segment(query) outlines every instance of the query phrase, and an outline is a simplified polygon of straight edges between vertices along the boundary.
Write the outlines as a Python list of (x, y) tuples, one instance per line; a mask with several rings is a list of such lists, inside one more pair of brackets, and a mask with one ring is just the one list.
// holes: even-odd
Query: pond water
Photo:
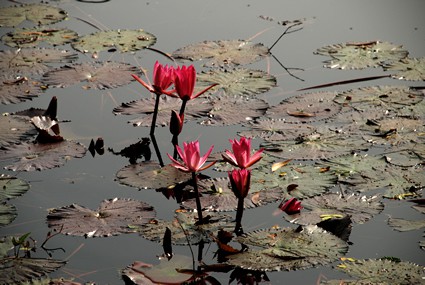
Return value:
[[(158, 37), (154, 48), (166, 53), (171, 53), (181, 47), (206, 40), (225, 40), (248, 39), (270, 47), (286, 28), (275, 23), (281, 20), (302, 20), (302, 30), (285, 35), (272, 49), (273, 54), (285, 67), (301, 69), (291, 71), (296, 77), (289, 75), (274, 58), (269, 57), (249, 65), (249, 68), (264, 70), (277, 77), (277, 86), (258, 96), (272, 106), (289, 97), (305, 93), (297, 90), (321, 84), (363, 77), (388, 74), (380, 68), (369, 68), (361, 70), (342, 70), (323, 68), (323, 62), (327, 57), (312, 54), (318, 48), (329, 45), (348, 42), (387, 41), (404, 47), (412, 57), (424, 57), (425, 36), (425, 2), (421, 0), (403, 1), (388, 0), (370, 1), (323, 0), (283, 1), (198, 1), (83, 1), (61, 0), (48, 3), (66, 10), (69, 16), (67, 20), (57, 23), (54, 27), (65, 27), (83, 35), (98, 31), (90, 23), (102, 29), (143, 29)], [(13, 173), (4, 169), (3, 173), (15, 175), (31, 184), (31, 189), (21, 197), (10, 201), (18, 208), (18, 216), (12, 223), (0, 229), (0, 236), (21, 235), (31, 231), (31, 237), (41, 243), (49, 230), (45, 220), (49, 209), (76, 204), (95, 210), (102, 200), (117, 197), (141, 200), (153, 206), (159, 219), (171, 220), (178, 205), (174, 199), (167, 199), (155, 190), (142, 190), (118, 184), (115, 173), (129, 163), (128, 159), (106, 152), (101, 156), (92, 157), (88, 152), (83, 158), (69, 160), (63, 167), (40, 171)], [(91, 140), (102, 136), (106, 146), (119, 150), (149, 135), (149, 127), (134, 127), (126, 122), (136, 116), (113, 115), (112, 110), (122, 103), (151, 96), (138, 82), (116, 88), (103, 90), (84, 90), (81, 83), (65, 88), (50, 88), (37, 98), (17, 104), (0, 105), (0, 111), (9, 113), (33, 107), (46, 108), (53, 95), (58, 98), (58, 117), (72, 122), (60, 124), (63, 137), (89, 146)], [(49, 248), (63, 247), (66, 252), (54, 251), (53, 258), (69, 260), (67, 265), (49, 276), (71, 278), (78, 282), (94, 282), (98, 284), (123, 284), (119, 271), (137, 260), (156, 264), (156, 256), (162, 253), (162, 244), (146, 240), (136, 233), (104, 238), (88, 238), (59, 235), (48, 241)], [(419, 248), (418, 241), (423, 239), (423, 231), (397, 232), (386, 224), (389, 216), (415, 220), (423, 219), (423, 215), (411, 208), (411, 204), (404, 201), (385, 199), (385, 210), (364, 224), (354, 224), (350, 238), (351, 245), (346, 256), (362, 259), (390, 256), (424, 265), (424, 251)], [(180, 142), (199, 139), (203, 154), (212, 143), (218, 152), (230, 147), (228, 140), (237, 137), (237, 132), (245, 128), (240, 125), (217, 127), (200, 125), (196, 122), (187, 122), (179, 138)], [(329, 266), (297, 271), (267, 273), (272, 284), (316, 284), (320, 278), (336, 279), (348, 277)], [(292, 226), (280, 215), (273, 215), (279, 203), (273, 203), (263, 207), (246, 210), (242, 219), (245, 232), (276, 225), (281, 227)], [(173, 63), (158, 52), (143, 50), (133, 54), (100, 52), (98, 60), (124, 61), (146, 69), (150, 78), (155, 60), (169, 64)], [(411, 82), (385, 78), (373, 81), (367, 81), (319, 89), (319, 91), (340, 91), (364, 86), (381, 85), (422, 86), (424, 81)], [(168, 127), (158, 127), (155, 132), (165, 163), (169, 162), (165, 154), (173, 151)], [(205, 245), (204, 258), (205, 263), (213, 263), (216, 244)], [(187, 246), (173, 246), (174, 253), (191, 256)], [(223, 284), (228, 282), (229, 274), (217, 273), (215, 277)], [(79, 54), (79, 62), (92, 61), (89, 55)], [(193, 62), (198, 71), (205, 70), (201, 62)], [(256, 150), (263, 141), (254, 138), (253, 145)], [(39, 248), (35, 255), (41, 257), (48, 256)], [(14, 29), (0, 28), (1, 36)], [(204, 173), (216, 177), (216, 172), (209, 170)], [(272, 17), (274, 21), (265, 20), (259, 16)], [(2, 1), (2, 7), (15, 3)], [(8, 165), (8, 161), (0, 163), (1, 168)], [(11, 49), (2, 43), (2, 50)], [(31, 27), (26, 21), (22, 26)], [(157, 159), (154, 152), (151, 159)], [(68, 44), (65, 49), (72, 50)]]

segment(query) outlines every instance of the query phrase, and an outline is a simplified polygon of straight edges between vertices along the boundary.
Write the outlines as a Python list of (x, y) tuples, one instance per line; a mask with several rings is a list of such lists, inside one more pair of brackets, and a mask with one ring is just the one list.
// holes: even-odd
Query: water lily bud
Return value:
[(171, 112), (170, 127), (170, 132), (175, 136), (179, 135), (181, 133), (183, 125), (184, 119), (184, 114), (179, 115), (176, 111), (172, 110)]

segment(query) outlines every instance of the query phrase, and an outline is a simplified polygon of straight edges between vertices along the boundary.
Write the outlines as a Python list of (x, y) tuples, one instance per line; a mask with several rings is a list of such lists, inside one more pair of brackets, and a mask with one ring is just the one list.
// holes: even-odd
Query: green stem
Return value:
[(198, 187), (197, 182), (197, 177), (196, 172), (192, 172), (192, 177), (193, 185), (195, 193), (196, 204), (198, 215), (198, 224), (203, 224), (202, 209), (200, 200), (199, 195)]

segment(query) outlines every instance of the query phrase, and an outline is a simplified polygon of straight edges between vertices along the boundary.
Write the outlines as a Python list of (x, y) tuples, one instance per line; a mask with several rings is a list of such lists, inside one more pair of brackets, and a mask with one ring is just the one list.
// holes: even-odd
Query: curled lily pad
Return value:
[(78, 38), (78, 34), (74, 31), (68, 29), (58, 28), (31, 28), (33, 29), (22, 28), (8, 33), (2, 37), (2, 41), (7, 45), (13, 47), (30, 47), (38, 45), (41, 42), (46, 42), (51, 44), (55, 46), (64, 44), (69, 43)]
[(137, 68), (129, 64), (107, 61), (109, 62), (100, 62), (86, 63), (70, 65), (66, 65), (58, 69), (52, 70), (44, 74), (43, 82), (50, 86), (63, 88), (81, 82), (87, 83), (82, 87), (85, 89), (108, 89), (113, 88), (127, 84), (129, 84), (132, 80), (131, 74), (137, 72)]
[(63, 140), (64, 141), (53, 143), (29, 143), (25, 142), (23, 143), (5, 147), (0, 152), (1, 156), (0, 160), (4, 161), (13, 159), (14, 163), (5, 167), (5, 169), (16, 171), (26, 171), (43, 170), (61, 166), (72, 157), (76, 158), (80, 158), (84, 156), (86, 152), (86, 148), (82, 145), (76, 142)]
[(147, 32), (142, 29), (136, 30), (118, 30), (100, 31), (89, 35), (83, 36), (73, 43), (72, 44), (73, 48), (84, 53), (97, 53), (101, 51), (117, 51), (124, 52), (135, 51), (154, 45), (156, 41), (156, 37), (152, 34)]
[(20, 116), (14, 115), (7, 116), (0, 116), (0, 147), (7, 146), (11, 144), (16, 143), (29, 138), (37, 134), (36, 130), (30, 122), (27, 117)]
[(3, 104), (13, 104), (23, 102), (29, 100), (31, 100), (41, 94), (44, 88), (39, 83), (34, 81), (30, 81), (27, 77), (19, 77), (9, 80), (4, 80), (0, 85), (1, 89), (0, 94), (0, 102)]
[(2, 189), (0, 192), (0, 202), (20, 196), (27, 192), (29, 190), (30, 186), (27, 182), (17, 178), (17, 177), (4, 174), (0, 174), (0, 188)]
[(135, 226), (142, 227), (153, 219), (157, 215), (153, 208), (145, 202), (128, 199), (116, 198), (102, 201), (98, 209), (94, 211), (90, 209), (74, 204), (60, 208), (50, 210), (47, 219), (48, 226), (63, 234), (90, 237), (104, 237), (135, 232), (131, 226)]
[(260, 250), (249, 250), (244, 252), (229, 256), (228, 263), (242, 268), (267, 271), (282, 270), (296, 270), (303, 269), (319, 265), (325, 265), (335, 261), (348, 251), (348, 247), (346, 242), (316, 226), (306, 226), (299, 229), (283, 228), (274, 228), (263, 230), (254, 231), (237, 238), (237, 241), (244, 244), (260, 247)]
[(67, 262), (53, 259), (33, 258), (18, 258), (14, 257), (9, 257), (0, 259), (0, 268), (2, 268), (2, 273), (0, 276), (0, 284), (23, 284), (23, 282), (42, 277), (58, 269), (66, 264)]
[(220, 40), (216, 41), (205, 41), (198, 43), (189, 45), (174, 51), (172, 55), (174, 58), (195, 61), (205, 59), (209, 61), (204, 65), (209, 66), (243, 65), (255, 62), (269, 55), (268, 48), (259, 43), (255, 44), (251, 42), (242, 40)]
[(46, 25), (55, 23), (64, 19), (67, 17), (67, 13), (63, 10), (59, 8), (47, 5), (41, 4), (27, 4), (23, 5), (7, 7), (2, 7), (0, 10), (0, 26), (6, 26), (11, 27), (16, 26), (26, 20), (32, 21), (34, 23), (38, 25)]
[(69, 62), (76, 60), (77, 54), (64, 50), (41, 48), (21, 48), (23, 49), (0, 51), (0, 63), (1, 75), (10, 76), (10, 74), (20, 76), (31, 74), (41, 74), (46, 72), (49, 68), (46, 64), (48, 63)]
[[(219, 125), (232, 125), (247, 122), (264, 115), (269, 105), (263, 100), (252, 98), (248, 98), (241, 96), (221, 96), (213, 100), (213, 107), (209, 114), (209, 118), (201, 122), (201, 124), (206, 125), (218, 126)], [(238, 110), (238, 112), (234, 112), (234, 110)]]
[[(340, 271), (344, 272), (349, 275), (359, 279), (353, 284), (389, 284), (412, 285), (418, 285), (423, 284), (423, 277), (425, 273), (425, 269), (423, 267), (413, 263), (404, 261), (397, 262), (386, 259), (376, 259), (360, 260), (351, 258), (347, 258), (342, 261), (344, 262), (335, 267)], [(359, 282), (369, 282), (367, 283), (357, 283)]]
[(425, 81), (425, 57), (421, 58), (403, 58), (396, 62), (392, 62), (388, 64), (384, 65), (384, 69), (392, 71), (400, 71), (392, 76), (397, 79), (416, 81)]
[(208, 86), (217, 82), (218, 85), (211, 90), (223, 90), (226, 95), (244, 95), (251, 96), (266, 92), (276, 85), (276, 78), (273, 76), (263, 71), (241, 68), (235, 69), (214, 69), (197, 75), (197, 79), (200, 84)]
[(0, 227), (5, 226), (11, 223), (17, 216), (17, 210), (15, 206), (14, 205), (10, 205), (3, 202), (0, 202)]
[(371, 42), (349, 43), (336, 44), (323, 47), (316, 50), (315, 54), (330, 56), (330, 60), (325, 61), (325, 67), (331, 68), (348, 69), (361, 69), (369, 67), (377, 67), (382, 64), (388, 62), (395, 62), (408, 56), (408, 52), (401, 47), (388, 42), (372, 41)]

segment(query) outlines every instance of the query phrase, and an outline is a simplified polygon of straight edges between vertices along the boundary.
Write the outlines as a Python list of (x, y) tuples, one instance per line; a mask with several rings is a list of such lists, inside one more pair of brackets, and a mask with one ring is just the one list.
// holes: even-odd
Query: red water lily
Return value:
[(176, 148), (179, 155), (182, 160), (182, 163), (173, 158), (171, 155), (167, 154), (169, 158), (170, 158), (172, 162), (172, 166), (182, 171), (187, 172), (192, 172), (192, 173), (204, 170), (212, 166), (216, 162), (214, 161), (205, 166), (204, 165), (212, 150), (214, 146), (211, 146), (205, 155), (201, 157), (200, 152), (199, 141), (195, 141), (187, 143), (183, 143), (183, 150), (176, 144)]
[(234, 140), (230, 140), (232, 147), (233, 153), (226, 149), (225, 153), (221, 155), (225, 160), (231, 164), (240, 168), (247, 168), (251, 166), (260, 160), (262, 156), (263, 149), (258, 150), (255, 154), (251, 156), (251, 139), (243, 137), (241, 137), (240, 141)]
[(183, 101), (187, 101), (196, 98), (201, 95), (207, 91), (218, 84), (214, 84), (206, 88), (197, 94), (193, 94), (196, 81), (196, 71), (193, 65), (188, 66), (190, 67), (184, 66), (174, 69), (174, 80), (175, 90), (178, 95)]
[(174, 74), (174, 67), (166, 65), (164, 66), (157, 61), (155, 62), (153, 73), (153, 84), (149, 85), (136, 75), (132, 73), (132, 77), (135, 79), (151, 92), (160, 95), (164, 94), (176, 97), (178, 97), (171, 92), (173, 91), (166, 90), (171, 86), (173, 82)]
[(238, 199), (244, 199), (247, 195), (250, 188), (251, 170), (243, 169), (235, 169), (235, 170), (228, 172), (228, 174), (231, 184), (231, 188), (233, 192)]
[(174, 136), (178, 136), (182, 130), (184, 121), (184, 114), (180, 114), (178, 113), (174, 110), (171, 111), (171, 116), (169, 129), (172, 135), (173, 134)]
[(297, 200), (297, 199), (293, 197), (287, 201), (282, 201), (282, 202), (279, 206), (280, 209), (289, 215), (295, 214), (300, 212), (300, 211), (303, 207), (301, 206), (301, 202)]

